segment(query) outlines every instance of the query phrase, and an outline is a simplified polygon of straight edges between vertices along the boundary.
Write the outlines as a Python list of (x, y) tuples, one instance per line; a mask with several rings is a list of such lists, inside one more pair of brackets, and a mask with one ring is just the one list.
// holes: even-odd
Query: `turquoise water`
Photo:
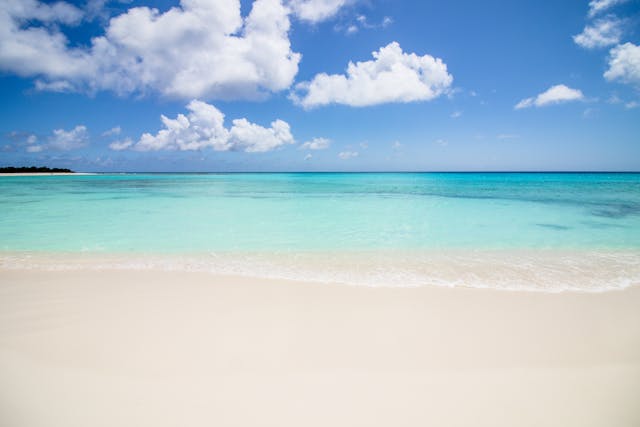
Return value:
[(337, 251), (453, 249), (640, 249), (640, 174), (384, 173), (348, 174), (330, 173), (272, 174), (131, 174), (19, 177), (0, 177), (0, 249), (4, 251), (190, 253), (218, 251)]

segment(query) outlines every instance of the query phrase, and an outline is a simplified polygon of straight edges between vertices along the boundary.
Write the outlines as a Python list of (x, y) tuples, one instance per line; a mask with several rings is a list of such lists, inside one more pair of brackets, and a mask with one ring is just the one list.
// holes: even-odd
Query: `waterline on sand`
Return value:
[(425, 250), (421, 251), (243, 252), (215, 252), (191, 254), (167, 254), (4, 252), (0, 253), (0, 270), (43, 270), (47, 271), (76, 270), (142, 270), (198, 272), (256, 278), (381, 287), (410, 287), (425, 286), (468, 287), (518, 291), (557, 292), (569, 291), (598, 292), (623, 289), (640, 283), (640, 251), (628, 250), (578, 250), (572, 251), (550, 250)]

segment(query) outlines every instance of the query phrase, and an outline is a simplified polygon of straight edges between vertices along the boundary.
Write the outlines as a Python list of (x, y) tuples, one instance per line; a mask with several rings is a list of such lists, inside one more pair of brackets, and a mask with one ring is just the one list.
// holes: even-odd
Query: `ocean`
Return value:
[(5, 268), (26, 268), (44, 264), (50, 268), (72, 268), (83, 263), (98, 268), (156, 268), (201, 270), (246, 275), (382, 286), (417, 286), (426, 284), (554, 291), (619, 289), (640, 282), (640, 174), (620, 173), (235, 173), (227, 174), (105, 174), (62, 176), (12, 176), (0, 178), (0, 261)]

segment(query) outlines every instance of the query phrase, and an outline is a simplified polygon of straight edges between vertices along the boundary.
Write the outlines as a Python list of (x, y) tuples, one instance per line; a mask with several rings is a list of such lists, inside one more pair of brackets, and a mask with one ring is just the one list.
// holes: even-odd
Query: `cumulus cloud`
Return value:
[(452, 84), (453, 78), (447, 71), (447, 65), (440, 59), (427, 55), (419, 56), (414, 53), (404, 53), (396, 41), (372, 53), (374, 60), (354, 63), (350, 62), (345, 75), (341, 74), (330, 75), (323, 73), (317, 75), (309, 82), (304, 82), (296, 85), (296, 92), (290, 96), (296, 103), (307, 109), (334, 103), (360, 107), (392, 102), (410, 102), (431, 100), (447, 92)]
[(249, 98), (288, 89), (297, 73), (300, 54), (292, 52), (288, 36), (290, 11), (278, 0), (256, 0), (247, 18), (241, 17), (239, 0), (181, 0), (180, 5), (164, 12), (148, 7), (134, 7), (108, 21), (103, 35), (93, 38), (88, 47), (72, 47), (58, 24), (70, 25), (78, 22), (82, 15), (78, 9), (63, 2), (47, 5), (35, 0), (6, 0), (0, 3), (0, 70), (37, 79), (36, 87), (43, 90), (70, 91), (90, 91), (108, 90), (121, 94), (157, 92), (167, 96), (182, 98)]
[(295, 15), (302, 20), (312, 23), (315, 23), (323, 21), (333, 17), (337, 14), (342, 7), (351, 2), (350, 0), (289, 0), (289, 6)]
[(245, 118), (233, 120), (233, 125), (229, 133), (230, 137), (229, 141), (230, 149), (248, 152), (265, 152), (273, 150), (287, 144), (292, 144), (295, 142), (290, 130), (290, 126), (285, 122), (281, 120), (276, 120), (271, 123), (271, 127), (267, 128), (248, 122)]
[(590, 18), (602, 12), (607, 10), (616, 5), (621, 4), (626, 2), (628, 0), (591, 0), (589, 3), (589, 10), (588, 14)]
[(186, 107), (189, 112), (185, 114), (179, 114), (174, 120), (162, 115), (161, 119), (164, 127), (155, 134), (144, 133), (135, 144), (129, 140), (118, 141), (111, 144), (110, 148), (114, 150), (132, 149), (139, 151), (149, 151), (172, 150), (187, 151), (209, 149), (220, 151), (266, 152), (295, 142), (288, 124), (280, 119), (272, 122), (270, 127), (266, 128), (250, 122), (244, 118), (233, 120), (231, 128), (227, 129), (224, 124), (225, 115), (214, 106), (198, 100), (192, 100)]
[(27, 145), (26, 151), (32, 153), (40, 152), (45, 150), (68, 151), (85, 147), (89, 142), (89, 134), (87, 128), (83, 125), (76, 125), (72, 130), (55, 129), (50, 136), (46, 138), (46, 142), (37, 144), (38, 139), (35, 135), (31, 134), (26, 138), (25, 142)]
[(612, 17), (598, 20), (592, 25), (589, 25), (584, 28), (583, 32), (572, 37), (575, 43), (584, 48), (590, 49), (609, 46), (619, 43), (622, 33), (622, 27), (621, 22), (619, 19)]
[(89, 140), (88, 130), (84, 125), (79, 125), (68, 131), (61, 129), (57, 129), (53, 131), (53, 135), (48, 140), (47, 148), (66, 151), (81, 148), (87, 145)]
[(312, 140), (304, 142), (300, 147), (300, 149), (307, 150), (321, 150), (329, 148), (331, 142), (328, 138), (313, 138)]
[(341, 160), (348, 160), (359, 156), (359, 153), (355, 151), (343, 151), (339, 153), (338, 156)]
[(610, 81), (619, 81), (625, 83), (636, 85), (640, 85), (640, 47), (629, 42), (617, 46), (611, 49), (608, 62), (609, 68), (604, 74), (605, 78)]
[(128, 149), (134, 144), (133, 140), (129, 138), (124, 138), (126, 139), (122, 140), (115, 141), (109, 144), (109, 148), (112, 150), (117, 151), (122, 151)]
[(527, 98), (520, 101), (515, 107), (515, 109), (519, 109), (531, 107), (533, 106), (538, 107), (572, 101), (583, 100), (585, 95), (579, 90), (570, 88), (562, 84), (554, 85), (544, 92), (534, 97)]

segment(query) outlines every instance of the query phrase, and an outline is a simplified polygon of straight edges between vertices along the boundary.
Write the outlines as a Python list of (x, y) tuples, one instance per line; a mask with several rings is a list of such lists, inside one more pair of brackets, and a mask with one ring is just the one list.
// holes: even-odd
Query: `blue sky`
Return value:
[(640, 170), (640, 0), (501, 2), (497, 1), (281, 0), (234, 1), (230, 0), (40, 2), (36, 0), (2, 0), (0, 16), (0, 165), (66, 166), (79, 171), (157, 171), (566, 170)]

